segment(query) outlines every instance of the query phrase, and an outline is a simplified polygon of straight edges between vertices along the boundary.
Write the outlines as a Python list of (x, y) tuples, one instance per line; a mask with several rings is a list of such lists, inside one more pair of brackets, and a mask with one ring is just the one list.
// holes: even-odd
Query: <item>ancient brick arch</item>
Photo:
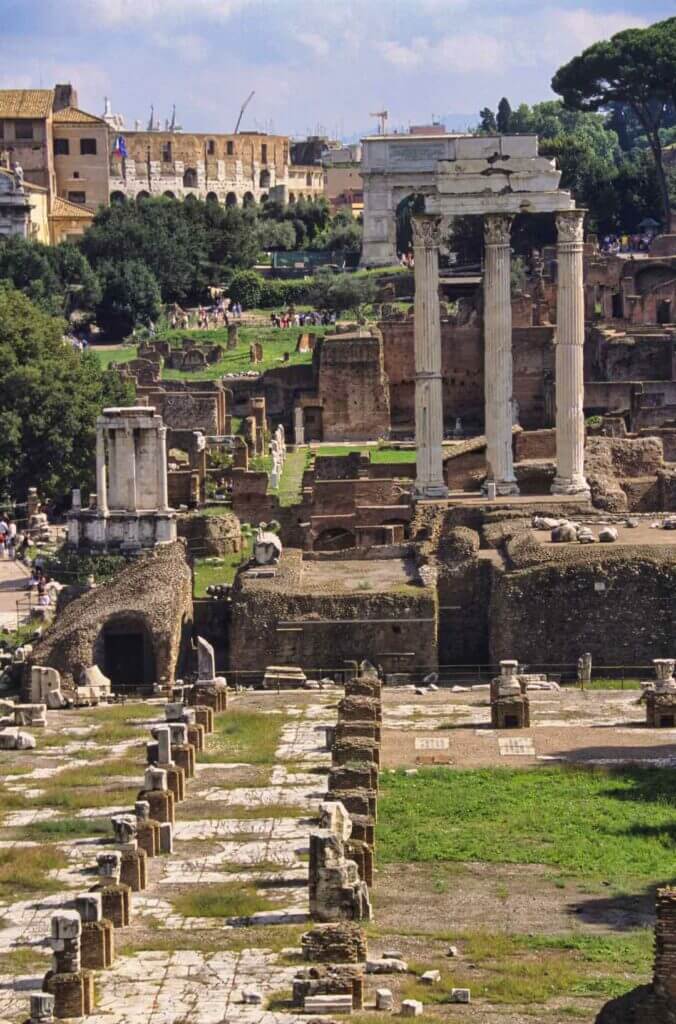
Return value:
[(151, 688), (157, 679), (157, 661), (152, 629), (145, 615), (135, 611), (127, 611), (113, 614), (104, 621), (93, 645), (92, 662), (98, 665), (111, 680), (113, 690), (120, 692)]
[(235, 193), (231, 191), (227, 193), (225, 200), (225, 206), (230, 207), (237, 206), (238, 201)]

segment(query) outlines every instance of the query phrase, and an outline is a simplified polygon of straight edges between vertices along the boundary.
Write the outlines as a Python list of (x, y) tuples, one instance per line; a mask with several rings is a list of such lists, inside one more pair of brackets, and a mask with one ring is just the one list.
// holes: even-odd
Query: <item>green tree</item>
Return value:
[(511, 116), (512, 112), (510, 104), (507, 98), (503, 97), (499, 102), (497, 112), (496, 125), (498, 133), (503, 134), (509, 133), (511, 129)]
[(100, 265), (99, 270), (102, 291), (100, 301), (96, 309), (97, 319), (101, 327), (108, 333), (117, 337), (125, 337), (136, 325), (145, 325), (157, 319), (161, 311), (161, 295), (157, 281), (152, 272), (140, 259), (127, 259), (120, 261), (109, 261)]
[(290, 250), (295, 247), (296, 239), (296, 233), (290, 221), (279, 221), (271, 219), (263, 219), (258, 223), (257, 234), (259, 248), (265, 250)]
[(259, 308), (264, 283), (264, 279), (255, 271), (248, 270), (239, 272), (233, 276), (229, 284), (228, 293), (232, 301), (241, 303), (244, 309)]
[(376, 286), (372, 277), (358, 276), (348, 273), (344, 273), (335, 275), (330, 272), (319, 272), (310, 294), (312, 303), (318, 308), (333, 312), (339, 315), (344, 312), (352, 312), (361, 321), (363, 317), (363, 306), (375, 302), (376, 292)]
[(480, 119), (479, 132), (482, 134), (492, 135), (497, 133), (497, 125), (495, 113), (489, 107), (484, 107), (479, 114)]
[(77, 247), (69, 243), (63, 243), (55, 247), (14, 236), (0, 240), (0, 277), (22, 291), (46, 311), (54, 315), (65, 315), (75, 310), (91, 311), (99, 300), (100, 290), (98, 280), (86, 258)]
[(670, 224), (670, 200), (668, 183), (663, 161), (661, 132), (673, 116), (676, 103), (676, 18), (671, 18), (644, 29), (630, 29), (614, 35), (611, 39), (594, 44), (557, 71), (552, 81), (552, 89), (562, 96), (567, 107), (583, 111), (609, 110), (612, 104), (627, 105), (643, 129), (655, 163), (665, 225)]
[(63, 340), (64, 321), (46, 314), (16, 288), (0, 287), (0, 471), (0, 492), (22, 499), (29, 486), (38, 486), (49, 498), (63, 498), (75, 486), (93, 485), (96, 417), (104, 406), (129, 404), (133, 392), (111, 371), (102, 371), (96, 354), (81, 355)]
[(312, 249), (327, 251), (345, 251), (354, 252), (360, 250), (362, 241), (362, 225), (350, 215), (339, 212), (324, 229), (316, 234), (311, 244)]

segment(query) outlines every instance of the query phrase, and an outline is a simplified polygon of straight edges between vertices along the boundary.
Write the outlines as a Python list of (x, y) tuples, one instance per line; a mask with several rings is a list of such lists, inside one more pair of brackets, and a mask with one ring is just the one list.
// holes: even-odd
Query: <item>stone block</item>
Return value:
[(101, 893), (102, 903), (102, 909), (104, 920), (109, 920), (115, 928), (122, 928), (128, 926), (131, 920), (131, 890), (127, 885), (111, 884), (101, 884), (95, 889)]
[(406, 1017), (413, 1017), (422, 1016), (423, 1012), (423, 1006), (422, 1002), (412, 999), (407, 999), (402, 1001), (401, 1006), (401, 1016)]
[(147, 855), (143, 849), (138, 849), (134, 850), (126, 851), (122, 853), (120, 882), (124, 885), (128, 885), (132, 892), (136, 892), (143, 891), (147, 885)]
[(453, 988), (451, 991), (450, 1002), (454, 1003), (469, 1004), (471, 1001), (471, 991), (467, 988)]
[(304, 1013), (328, 1013), (351, 1014), (353, 1008), (352, 995), (329, 994), (331, 995), (325, 995), (307, 996), (304, 1003)]
[(391, 990), (387, 988), (380, 988), (376, 990), (376, 1009), (382, 1011), (393, 1011), (394, 1001), (393, 994)]
[(173, 825), (168, 822), (160, 823), (159, 830), (159, 836), (160, 840), (159, 845), (159, 852), (163, 854), (171, 854), (173, 851)]
[(83, 924), (81, 940), (81, 953), (82, 969), (97, 970), (111, 968), (114, 958), (114, 931), (112, 922), (105, 920), (90, 921)]

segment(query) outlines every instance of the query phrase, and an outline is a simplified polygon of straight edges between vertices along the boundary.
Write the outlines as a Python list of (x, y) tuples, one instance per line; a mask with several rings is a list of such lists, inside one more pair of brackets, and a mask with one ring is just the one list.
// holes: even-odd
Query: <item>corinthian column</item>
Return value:
[(107, 482), (105, 456), (105, 439), (104, 437), (105, 427), (97, 423), (96, 446), (96, 472), (97, 494), (97, 507), (100, 515), (105, 516), (108, 514), (107, 488)]
[(418, 215), (411, 218), (413, 232), (415, 293), (414, 319), (415, 377), (415, 431), (417, 451), (416, 462), (416, 491), (419, 496), (433, 498), (446, 496), (448, 492), (444, 482), (442, 456), (443, 428), (442, 378), (441, 369), (441, 341), (439, 295), (438, 254), (440, 238), (440, 217), (429, 215)]
[(487, 441), (487, 482), (494, 482), (499, 495), (519, 494), (514, 474), (512, 450), (512, 329), (510, 278), (510, 231), (513, 217), (502, 214), (489, 214), (484, 217), (485, 262), (484, 285), (484, 329), (485, 349), (484, 372), (485, 414), (485, 429)]
[(557, 239), (557, 318), (555, 360), (557, 470), (551, 493), (589, 495), (589, 487), (584, 476), (584, 418), (583, 407), (584, 389), (583, 366), (584, 340), (583, 239), (583, 226), (584, 210), (570, 210), (556, 213)]

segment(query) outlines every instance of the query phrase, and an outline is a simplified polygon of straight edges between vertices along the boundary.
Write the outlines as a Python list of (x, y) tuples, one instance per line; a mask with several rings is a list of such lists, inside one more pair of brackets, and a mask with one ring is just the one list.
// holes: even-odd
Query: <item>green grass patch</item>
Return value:
[[(184, 372), (179, 370), (163, 369), (162, 379), (215, 379), (229, 373), (243, 373), (253, 369), (261, 372), (282, 365), (297, 365), (312, 362), (312, 352), (299, 353), (295, 351), (299, 334), (310, 332), (320, 336), (336, 328), (322, 327), (298, 327), (282, 329), (265, 326), (240, 326), (238, 333), (239, 339), (237, 347), (231, 351), (224, 350), (227, 343), (227, 328), (217, 328), (210, 330), (181, 330), (160, 332), (159, 337), (170, 342), (173, 346), (179, 346), (182, 338), (189, 336), (199, 345), (220, 344), (224, 349), (223, 356), (220, 361), (197, 371)], [(252, 364), (249, 357), (250, 345), (254, 341), (263, 343), (263, 357), (260, 363)], [(289, 354), (289, 360), (284, 362), (284, 352)], [(128, 358), (135, 358), (135, 351)]]
[(63, 885), (48, 877), (48, 872), (64, 868), (68, 863), (65, 852), (53, 846), (28, 847), (15, 846), (0, 850), (0, 897), (14, 899), (19, 898), (24, 894), (39, 892), (53, 892)]
[(137, 935), (122, 945), (118, 952), (124, 956), (132, 956), (140, 952), (153, 951), (164, 951), (171, 952), (177, 949), (198, 950), (206, 953), (228, 951), (239, 952), (246, 949), (267, 950), (278, 953), (283, 949), (300, 946), (301, 935), (307, 930), (307, 926), (278, 925), (257, 927), (247, 926), (225, 933), (211, 929), (205, 931), (183, 929), (179, 931), (163, 929), (159, 926), (150, 932)]
[(21, 947), (0, 953), (0, 975), (10, 975), (14, 977), (32, 974), (38, 971), (43, 972), (49, 963), (49, 959), (46, 955), (42, 955), (33, 947)]
[(269, 898), (258, 893), (254, 887), (235, 883), (222, 883), (213, 885), (192, 888), (188, 891), (175, 895), (171, 899), (176, 912), (185, 917), (219, 918), (240, 917), (249, 917), (255, 913), (271, 909), (276, 906)]
[(631, 689), (636, 690), (640, 689), (641, 680), (637, 678), (629, 678), (623, 679), (615, 677), (600, 677), (592, 679), (590, 683), (585, 684), (584, 689), (593, 690), (612, 690)]
[(90, 347), (90, 351), (96, 354), (100, 364), (103, 369), (107, 369), (113, 362), (118, 363), (127, 362), (135, 358), (137, 354), (136, 346), (131, 345), (120, 345), (113, 348), (102, 349), (95, 346)]
[(53, 818), (35, 822), (18, 830), (19, 837), (24, 840), (37, 841), (51, 841), (56, 842), (65, 841), (72, 838), (81, 838), (101, 836), (111, 838), (112, 834), (110, 822), (107, 818), (89, 818), (66, 817), (62, 818)]
[(287, 454), (277, 493), (280, 506), (287, 507), (300, 503), (301, 498), (303, 476), (306, 466), (309, 462), (309, 454), (307, 450), (298, 450)]
[(139, 779), (139, 783), (136, 787), (114, 788), (102, 787), (100, 783), (90, 786), (74, 787), (68, 790), (56, 787), (47, 789), (39, 796), (28, 802), (25, 806), (35, 808), (45, 807), (58, 810), (74, 812), (80, 810), (119, 806), (123, 807), (133, 803), (140, 788), (143, 780)]
[(380, 862), (474, 861), (550, 865), (578, 879), (612, 879), (616, 887), (629, 881), (660, 882), (670, 879), (674, 844), (674, 804), (676, 796), (676, 772), (627, 766), (615, 771), (551, 766), (532, 770), (496, 769), (457, 771), (442, 768), (422, 770), (417, 776), (385, 775), (379, 803), (378, 841)]
[(242, 551), (232, 553), (219, 558), (195, 558), (194, 563), (194, 598), (207, 597), (206, 588), (211, 585), (233, 584), (238, 568), (251, 557), (253, 538), (244, 536)]
[(197, 761), (205, 763), (244, 762), (250, 764), (273, 764), (283, 728), (287, 721), (287, 716), (246, 711), (231, 710), (227, 715), (217, 716), (215, 731), (209, 738), (208, 750), (197, 755)]

